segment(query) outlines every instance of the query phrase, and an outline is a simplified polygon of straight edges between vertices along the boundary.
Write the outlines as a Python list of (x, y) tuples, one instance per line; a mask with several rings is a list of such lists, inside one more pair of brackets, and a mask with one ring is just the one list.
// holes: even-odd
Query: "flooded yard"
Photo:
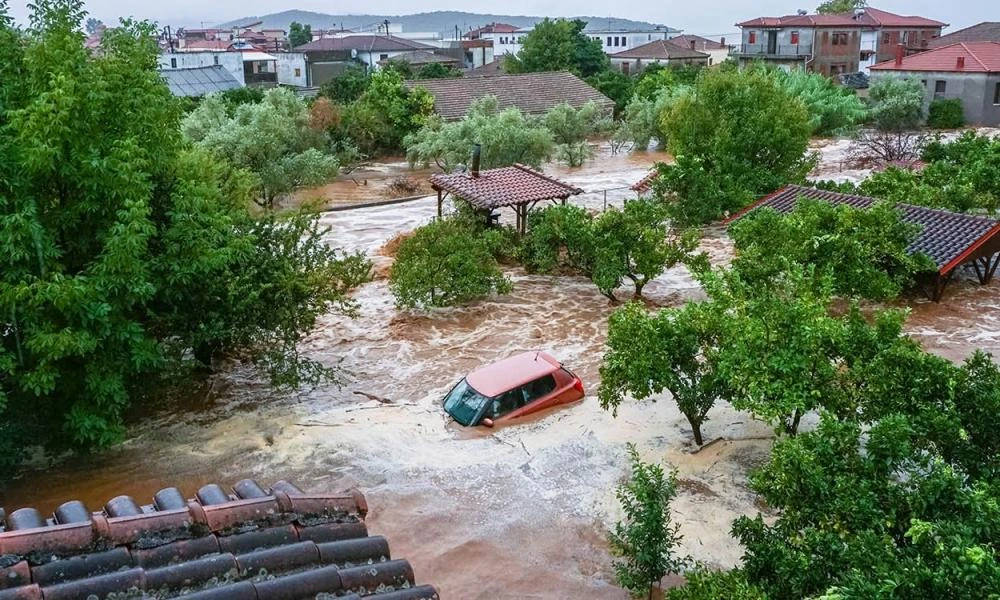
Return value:
[[(687, 422), (670, 400), (622, 406), (616, 418), (600, 408), (595, 395), (609, 314), (616, 308), (583, 278), (536, 276), (513, 269), (514, 293), (460, 308), (411, 313), (396, 311), (385, 280), (377, 280), (356, 290), (362, 313), (356, 320), (328, 316), (303, 344), (305, 353), (343, 371), (343, 384), (288, 395), (273, 392), (244, 367), (234, 366), (205, 385), (142, 415), (125, 444), (102, 454), (70, 459), (25, 475), (0, 494), (0, 504), (9, 510), (29, 504), (48, 512), (67, 499), (80, 498), (94, 511), (116, 494), (127, 493), (145, 502), (161, 487), (176, 485), (189, 495), (205, 482), (228, 484), (252, 476), (265, 485), (284, 477), (309, 490), (363, 489), (370, 505), (369, 530), (388, 537), (394, 555), (410, 560), (420, 581), (437, 585), (444, 598), (628, 598), (614, 583), (605, 530), (620, 517), (613, 488), (626, 474), (625, 442), (636, 442), (643, 457), (676, 466), (682, 490), (674, 508), (688, 554), (720, 568), (736, 565), (742, 550), (728, 536), (732, 518), (759, 510), (746, 486), (747, 471), (765, 460), (773, 437), (770, 428), (723, 404), (716, 405), (703, 429), (706, 440), (722, 439), (696, 452)], [(588, 394), (581, 403), (532, 417), (516, 425), (490, 430), (464, 430), (445, 419), (439, 400), (459, 377), (485, 363), (533, 348), (550, 352), (583, 379)], [(978, 347), (1000, 353), (1000, 284), (983, 287), (965, 279), (952, 283), (941, 305), (913, 298), (908, 329), (931, 350), (958, 361)], [(382, 270), (392, 261), (378, 251), (390, 239), (429, 221), (436, 214), (436, 200), (428, 198), (402, 204), (324, 214), (332, 246), (365, 250)], [(550, 168), (546, 171), (591, 192), (574, 200), (596, 210), (634, 195), (629, 189), (661, 155), (610, 156), (606, 154), (581, 169)], [(703, 295), (685, 267), (676, 267), (646, 286), (646, 294), (656, 305), (673, 306)], [(702, 244), (716, 262), (726, 261), (732, 248), (722, 229), (708, 229)], [(337, 182), (326, 192), (333, 203), (340, 197)]]

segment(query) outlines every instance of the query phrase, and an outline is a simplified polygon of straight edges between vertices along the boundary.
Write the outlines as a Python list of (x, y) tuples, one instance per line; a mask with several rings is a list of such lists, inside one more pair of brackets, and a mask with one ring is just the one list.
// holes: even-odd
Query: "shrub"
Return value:
[(953, 99), (938, 99), (931, 102), (928, 111), (927, 126), (937, 129), (955, 129), (965, 126), (964, 109), (961, 98), (955, 98)]
[(919, 80), (912, 78), (902, 78), (890, 75), (877, 78), (872, 82), (869, 92), (870, 122), (877, 130), (892, 132), (906, 131), (918, 128), (923, 120), (923, 104), (925, 89)]
[(492, 254), (490, 244), (470, 228), (456, 219), (446, 218), (418, 228), (413, 236), (401, 242), (389, 275), (390, 288), (400, 308), (427, 308), (459, 305), (495, 293), (507, 293), (513, 288), (510, 280), (504, 275)]

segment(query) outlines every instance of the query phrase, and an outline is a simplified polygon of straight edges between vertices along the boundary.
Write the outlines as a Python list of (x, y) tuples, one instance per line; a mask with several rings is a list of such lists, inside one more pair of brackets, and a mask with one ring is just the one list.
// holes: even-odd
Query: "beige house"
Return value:
[(708, 66), (710, 56), (705, 53), (676, 45), (667, 40), (656, 40), (646, 44), (611, 55), (612, 68), (626, 74), (635, 74), (639, 73), (651, 64), (658, 63), (664, 65), (693, 65)]

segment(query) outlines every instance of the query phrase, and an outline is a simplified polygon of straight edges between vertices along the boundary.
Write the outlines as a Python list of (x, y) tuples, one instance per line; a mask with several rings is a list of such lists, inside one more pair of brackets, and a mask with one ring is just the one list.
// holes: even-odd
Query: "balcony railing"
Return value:
[(765, 43), (759, 43), (755, 44), (743, 44), (735, 49), (735, 54), (751, 57), (792, 58), (798, 58), (810, 56), (812, 53), (812, 48), (810, 44), (778, 44), (771, 46)]
[(277, 73), (271, 72), (259, 72), (257, 73), (245, 73), (245, 81), (246, 85), (277, 84)]

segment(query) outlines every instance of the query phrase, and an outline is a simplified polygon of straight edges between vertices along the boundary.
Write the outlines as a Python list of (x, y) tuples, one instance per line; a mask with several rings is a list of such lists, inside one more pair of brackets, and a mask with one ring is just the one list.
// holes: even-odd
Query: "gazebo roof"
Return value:
[(659, 175), (659, 170), (654, 166), (643, 178), (631, 186), (631, 190), (643, 194), (651, 190), (655, 181)]
[(525, 205), (548, 200), (563, 200), (582, 193), (582, 189), (547, 176), (542, 173), (522, 164), (516, 164), (512, 166), (482, 171), (476, 177), (471, 172), (448, 174), (433, 174), (430, 179), (433, 189), (439, 192), (448, 192), (467, 201), (476, 208), (485, 209)]
[[(964, 263), (995, 253), (994, 247), (1000, 244), (1000, 222), (990, 218), (900, 203), (895, 205), (899, 211), (904, 222), (920, 225), (922, 230), (906, 250), (912, 253), (922, 252), (933, 260), (942, 276), (946, 276)], [(799, 198), (805, 198), (866, 209), (878, 202), (876, 198), (838, 193), (793, 185), (789, 185), (751, 205), (724, 222), (729, 223), (758, 208), (764, 207), (771, 208), (780, 213), (788, 213), (794, 210)]]

